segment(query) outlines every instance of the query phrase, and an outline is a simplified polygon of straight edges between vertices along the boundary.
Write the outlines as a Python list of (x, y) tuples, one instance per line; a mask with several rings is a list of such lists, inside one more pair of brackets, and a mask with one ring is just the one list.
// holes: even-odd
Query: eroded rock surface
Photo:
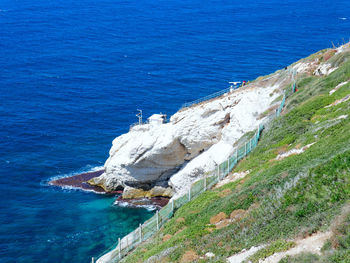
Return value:
[(192, 182), (203, 176), (207, 172), (213, 170), (215, 166), (228, 158), (236, 149), (232, 146), (241, 136), (250, 131), (255, 130), (263, 119), (258, 120), (258, 116), (267, 110), (271, 104), (281, 93), (281, 81), (276, 80), (268, 86), (249, 85), (215, 99), (181, 110), (172, 116), (169, 123), (156, 125), (152, 124), (146, 124), (133, 127), (129, 132), (116, 138), (110, 151), (110, 155), (104, 166), (105, 171), (101, 176), (92, 179), (89, 183), (103, 187), (107, 191), (112, 191), (121, 187), (141, 188), (147, 192), (156, 185), (165, 187), (169, 185), (173, 188), (176, 194), (181, 194), (187, 190)]

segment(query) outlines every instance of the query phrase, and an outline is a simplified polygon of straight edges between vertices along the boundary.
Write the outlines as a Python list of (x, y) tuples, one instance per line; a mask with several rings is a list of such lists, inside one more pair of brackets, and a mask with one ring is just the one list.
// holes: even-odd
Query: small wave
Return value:
[(106, 193), (104, 192), (98, 192), (91, 189), (86, 189), (78, 187), (70, 186), (60, 186), (50, 185), (48, 182), (48, 185), (57, 187), (64, 190), (68, 192), (76, 191), (80, 191), (92, 193), (104, 195)]
[(114, 205), (121, 207), (134, 208), (141, 208), (145, 209), (150, 212), (156, 210), (157, 210), (158, 207), (155, 205), (150, 204), (140, 205), (132, 204), (124, 201), (120, 201), (116, 200), (114, 203)]
[(340, 20), (347, 20), (347, 18), (345, 17), (339, 17)]
[(63, 246), (67, 246), (68, 244), (80, 242), (83, 239), (89, 238), (91, 235), (102, 230), (106, 229), (109, 226), (101, 226), (103, 227), (98, 227), (92, 230), (72, 233), (67, 234), (62, 236), (58, 235), (53, 236), (46, 240), (47, 243), (62, 243), (62, 241), (65, 245)]
[(40, 73), (37, 75), (45, 78), (57, 78), (57, 79), (61, 77), (58, 75), (51, 74), (47, 73)]
[(46, 184), (46, 185), (51, 181), (57, 180), (60, 179), (74, 176), (80, 174), (84, 173), (95, 172), (101, 170), (103, 170), (104, 167), (102, 166), (90, 166), (90, 165), (80, 169), (77, 171), (66, 174), (58, 175), (53, 176), (45, 180), (44, 179), (44, 184)]
[[(40, 186), (45, 187), (50, 187), (54, 186), (54, 185), (49, 182), (57, 180), (59, 179), (71, 177), (79, 174), (93, 172), (103, 170), (103, 166), (90, 166), (90, 165), (80, 169), (77, 171), (66, 174), (52, 176), (52, 177), (45, 179), (40, 182)], [(62, 186), (61, 185), (59, 186), (55, 186), (57, 187), (66, 191), (80, 191), (93, 193), (98, 194), (106, 194), (103, 192), (98, 192), (92, 189), (85, 189), (78, 187), (70, 186), (66, 185)]]

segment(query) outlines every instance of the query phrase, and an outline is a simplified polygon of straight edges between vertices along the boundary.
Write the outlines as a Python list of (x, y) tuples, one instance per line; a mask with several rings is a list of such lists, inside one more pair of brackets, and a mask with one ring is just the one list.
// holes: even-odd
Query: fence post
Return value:
[(172, 200), (171, 203), (172, 213), (174, 213), (174, 200)]
[(228, 163), (228, 169), (227, 174), (229, 174), (230, 170), (230, 156), (227, 161)]
[(128, 240), (128, 236), (126, 236), (126, 246), (127, 244), (126, 248), (127, 246), (127, 252), (129, 248)]
[(217, 173), (218, 181), (220, 181), (220, 177), (219, 164), (217, 167)]
[(207, 188), (207, 184), (206, 180), (207, 176), (205, 176), (204, 179), (204, 189), (206, 192)]
[(235, 154), (236, 158), (236, 162), (238, 163), (238, 149), (237, 147)]
[(157, 230), (159, 230), (159, 212), (157, 209), (156, 216), (157, 226)]
[(118, 242), (119, 252), (119, 261), (121, 258), (121, 242), (120, 238), (118, 238)]
[(94, 257), (93, 256), (91, 262), (94, 263), (95, 263)]
[(140, 238), (140, 244), (142, 241), (142, 226), (143, 225), (139, 224)]
[(247, 154), (247, 143), (245, 143), (245, 157)]
[(188, 192), (188, 197), (189, 201), (191, 201), (191, 186)]

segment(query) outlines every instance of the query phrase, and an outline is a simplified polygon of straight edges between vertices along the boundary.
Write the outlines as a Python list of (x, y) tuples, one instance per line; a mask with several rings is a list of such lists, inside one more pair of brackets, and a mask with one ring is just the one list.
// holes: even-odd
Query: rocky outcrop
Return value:
[(144, 190), (139, 188), (135, 188), (128, 186), (127, 185), (124, 189), (122, 196), (123, 199), (142, 198), (163, 197), (167, 197), (171, 198), (172, 197), (174, 193), (172, 189), (172, 188), (169, 187), (165, 188), (160, 186), (156, 186), (154, 187), (150, 190)]
[(163, 124), (147, 124), (135, 126), (127, 133), (120, 136), (115, 139), (109, 153), (110, 155), (104, 166), (105, 172), (100, 176), (89, 181), (91, 184), (101, 186), (107, 191), (112, 191), (121, 187), (125, 188), (128, 193), (130, 188), (139, 188), (143, 191), (134, 191), (134, 197), (144, 194), (155, 186), (167, 187), (169, 184), (178, 195), (187, 190), (191, 182), (201, 177), (205, 173), (214, 169), (215, 165), (220, 163), (234, 152), (234, 143), (245, 133), (255, 129), (263, 119), (258, 120), (258, 116), (267, 110), (271, 104), (281, 93), (281, 83), (277, 80), (267, 86), (261, 85), (249, 85), (225, 94), (220, 97), (181, 110), (172, 116), (169, 123)]

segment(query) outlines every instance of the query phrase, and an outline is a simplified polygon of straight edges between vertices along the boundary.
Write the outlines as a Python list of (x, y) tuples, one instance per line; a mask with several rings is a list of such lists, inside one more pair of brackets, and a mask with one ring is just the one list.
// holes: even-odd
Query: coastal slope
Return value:
[(323, 50), (290, 66), (296, 71), (295, 77), (297, 89), (288, 99), (280, 117), (272, 121), (264, 131), (258, 145), (247, 158), (243, 159), (227, 178), (211, 189), (203, 193), (177, 210), (172, 218), (151, 238), (144, 242), (120, 262), (236, 262), (350, 262), (350, 132), (350, 44), (335, 49)]

